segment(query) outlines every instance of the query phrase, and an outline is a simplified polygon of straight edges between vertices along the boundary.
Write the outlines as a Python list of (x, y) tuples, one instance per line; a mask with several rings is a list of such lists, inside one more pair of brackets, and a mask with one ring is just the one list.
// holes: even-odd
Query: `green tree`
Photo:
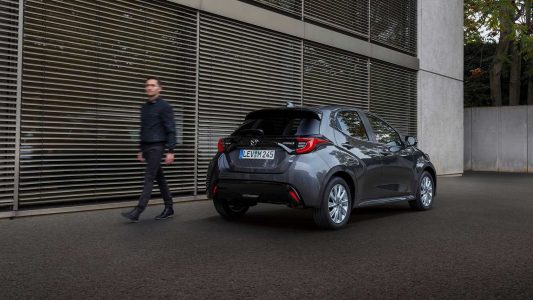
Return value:
[(478, 44), (478, 45), (494, 43), (496, 45), (489, 71), (489, 81), (491, 100), (493, 105), (499, 106), (503, 104), (503, 98), (502, 78), (509, 78), (508, 87), (509, 104), (514, 105), (520, 104), (522, 85), (528, 84), (527, 103), (533, 104), (533, 43), (531, 19), (532, 15), (532, 0), (465, 0), (465, 16), (464, 20), (465, 38), (465, 46)]

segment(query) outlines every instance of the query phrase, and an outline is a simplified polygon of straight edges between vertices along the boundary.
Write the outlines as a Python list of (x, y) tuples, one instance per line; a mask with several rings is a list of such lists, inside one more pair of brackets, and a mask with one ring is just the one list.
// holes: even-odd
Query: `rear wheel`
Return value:
[(410, 207), (414, 210), (422, 211), (431, 209), (433, 203), (434, 197), (434, 183), (433, 178), (429, 172), (425, 171), (421, 176), (418, 186), (417, 190), (416, 199), (409, 201)]
[(313, 215), (315, 223), (321, 228), (328, 229), (338, 229), (344, 226), (348, 221), (352, 208), (352, 201), (349, 189), (347, 183), (341, 178), (335, 176), (328, 184), (324, 193), (320, 208), (315, 208)]
[(230, 220), (238, 218), (242, 216), (246, 213), (250, 206), (244, 204), (238, 203), (230, 203), (227, 199), (218, 197), (214, 197), (213, 201), (215, 208), (220, 215), (225, 218)]

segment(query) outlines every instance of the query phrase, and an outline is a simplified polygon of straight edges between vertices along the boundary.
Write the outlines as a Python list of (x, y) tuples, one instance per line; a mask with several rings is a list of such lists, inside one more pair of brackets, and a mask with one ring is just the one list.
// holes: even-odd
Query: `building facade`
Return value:
[(204, 193), (207, 164), (215, 151), (218, 139), (230, 133), (250, 110), (285, 105), (287, 101), (306, 106), (332, 104), (342, 104), (369, 110), (380, 115), (404, 134), (418, 135), (421, 147), (431, 155), (440, 174), (457, 174), (463, 172), (462, 111), (462, 1), (414, 0), (155, 0), (72, 1), (36, 0), (0, 0), (0, 150), (0, 211), (16, 211), (43, 205), (61, 205), (135, 199), (142, 188), (143, 166), (136, 161), (139, 109), (144, 100), (143, 89), (145, 76), (154, 75), (162, 78), (164, 98), (174, 106), (179, 134), (175, 165), (167, 168), (167, 179), (175, 197), (194, 197)]

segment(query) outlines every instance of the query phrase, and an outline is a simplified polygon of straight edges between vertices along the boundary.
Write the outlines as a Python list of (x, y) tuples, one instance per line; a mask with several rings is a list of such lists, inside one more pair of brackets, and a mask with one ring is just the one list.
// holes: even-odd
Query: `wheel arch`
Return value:
[(335, 177), (339, 177), (343, 179), (348, 185), (350, 194), (352, 197), (351, 202), (352, 200), (352, 208), (356, 201), (357, 197), (356, 193), (356, 189), (357, 183), (354, 173), (342, 167), (338, 166), (339, 167), (332, 168), (326, 177), (322, 186), (320, 194), (324, 198), (325, 189), (330, 181)]
[(436, 197), (437, 193), (437, 178), (435, 169), (428, 165), (427, 167), (426, 165), (422, 172), (427, 171), (432, 176), (434, 187), (434, 194)]

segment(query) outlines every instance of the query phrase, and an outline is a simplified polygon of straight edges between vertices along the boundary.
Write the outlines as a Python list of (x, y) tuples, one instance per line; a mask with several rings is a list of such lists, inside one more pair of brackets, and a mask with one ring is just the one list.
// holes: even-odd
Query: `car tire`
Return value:
[(416, 199), (409, 201), (409, 204), (412, 209), (418, 211), (423, 211), (431, 209), (434, 201), (434, 186), (435, 188), (434, 180), (432, 176), (428, 171), (424, 171), (420, 177), (418, 182), (417, 187)]
[(319, 208), (315, 208), (313, 212), (313, 217), (317, 226), (324, 229), (331, 229), (335, 230), (341, 228), (348, 222), (352, 208), (352, 197), (350, 193), (350, 190), (345, 180), (339, 177), (334, 177), (327, 185)]
[(226, 219), (231, 220), (236, 219), (242, 216), (248, 211), (249, 207), (248, 205), (231, 205), (226, 198), (214, 197), (213, 200), (214, 205), (216, 210), (220, 215)]

